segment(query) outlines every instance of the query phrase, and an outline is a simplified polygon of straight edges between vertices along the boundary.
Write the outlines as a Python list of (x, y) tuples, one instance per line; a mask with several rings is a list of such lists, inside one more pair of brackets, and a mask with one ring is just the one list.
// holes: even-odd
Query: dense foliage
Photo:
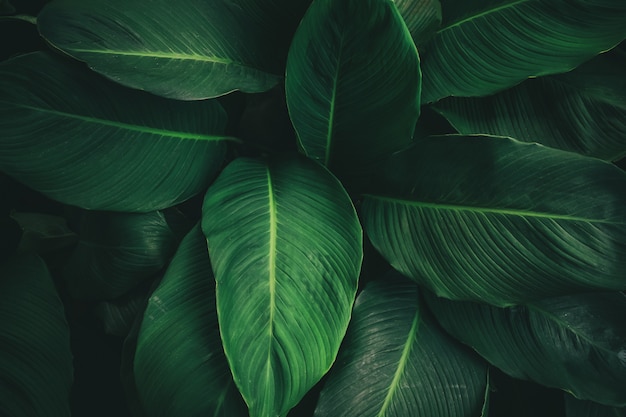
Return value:
[(0, 1), (0, 24), (3, 40), (0, 74), (0, 416), (250, 416), (463, 417), (510, 416), (593, 417), (626, 415), (626, 83), (626, 2), (617, 0), (54, 0), (39, 5)]

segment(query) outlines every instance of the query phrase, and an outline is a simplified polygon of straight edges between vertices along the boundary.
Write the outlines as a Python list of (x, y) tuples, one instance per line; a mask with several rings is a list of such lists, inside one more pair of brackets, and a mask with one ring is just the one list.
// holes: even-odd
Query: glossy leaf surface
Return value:
[(209, 189), (204, 200), (202, 227), (207, 240), (217, 284), (217, 308), (223, 344), (235, 381), (248, 405), (251, 417), (270, 416), (284, 416), (328, 370), (333, 362), (347, 327), (356, 291), (362, 256), (362, 232), (352, 203), (339, 182), (323, 167), (303, 157), (287, 156), (266, 161), (243, 158), (237, 159), (228, 166)]
[(136, 388), (145, 412), (152, 417), (169, 417), (205, 415), (230, 417), (247, 416), (245, 405), (234, 384), (223, 351), (219, 334), (215, 302), (215, 282), (213, 278), (205, 240), (198, 226), (186, 236), (158, 287), (150, 297), (139, 332), (133, 366)]
[(442, 15), (441, 4), (439, 0), (395, 0), (395, 4), (404, 20), (409, 31), (414, 41), (418, 48), (432, 36), (439, 27), (442, 21)]
[(70, 391), (73, 380), (73, 369), (69, 330), (62, 304), (46, 266), (40, 258), (33, 256), (26, 256), (16, 258), (0, 265), (0, 416), (23, 416), (66, 417), (70, 415)]
[(607, 162), (534, 144), (523, 143), (506, 138), (483, 136), (442, 136), (421, 140), (417, 146), (390, 159), (378, 189), (365, 197), (363, 205), (364, 228), (373, 244), (394, 268), (442, 296), (453, 299), (474, 300), (502, 306), (521, 303), (550, 296), (595, 289), (625, 289), (624, 272), (626, 265), (626, 173)]
[(569, 71), (588, 59), (615, 46), (626, 37), (626, 3), (620, 0), (441, 0), (443, 23), (429, 44), (422, 49), (422, 66), (424, 74), (423, 102), (432, 102), (448, 96), (484, 96), (517, 84), (527, 78)]
[(561, 388), (580, 398), (614, 406), (626, 406), (626, 392), (623, 388), (626, 380), (626, 325), (623, 318), (626, 314), (626, 296), (620, 292), (610, 293), (591, 293), (550, 298), (525, 306), (501, 308), (470, 302), (455, 302), (431, 295), (427, 299), (440, 324), (452, 335), (470, 346), (496, 367), (515, 378), (532, 380), (549, 387)]
[(302, 20), (289, 50), (285, 83), (288, 108), (301, 147), (306, 155), (339, 173), (365, 171), (382, 156), (406, 147), (411, 141), (415, 124), (419, 114), (421, 79), (418, 54), (410, 34), (393, 2), (386, 0), (320, 0), (313, 3)]
[(92, 299), (108, 299), (121, 296), (166, 266), (188, 228), (182, 214), (175, 210), (142, 213), (84, 212), (80, 221), (79, 242), (64, 268), (64, 277), (68, 283), (68, 289), (74, 297)]
[(289, 2), (278, 0), (267, 1), (245, 0), (182, 0), (174, 3), (166, 0), (151, 1), (149, 5), (137, 0), (56, 0), (44, 8), (38, 17), (38, 24), (41, 35), (56, 48), (88, 64), (92, 69), (124, 85), (148, 91), (166, 97), (186, 100), (216, 97), (232, 91), (257, 92), (268, 90), (281, 79), (289, 39), (308, 2), (303, 0)]
[(420, 417), (479, 417), (484, 404), (488, 378), (487, 364), (472, 351), (447, 335), (420, 304), (417, 285), (400, 276), (391, 275), (383, 281), (370, 282), (356, 299), (352, 320), (341, 351), (320, 396), (315, 416), (352, 417), (403, 417), (407, 416)]
[(481, 133), (512, 137), (526, 142), (538, 142), (548, 146), (609, 160), (616, 160), (626, 155), (626, 82), (623, 75), (626, 70), (626, 53), (616, 49), (598, 57), (568, 73), (528, 80), (515, 87), (485, 98), (447, 98), (435, 104), (435, 109), (450, 121), (459, 132), (465, 134)]
[(227, 116), (218, 102), (186, 103), (163, 99), (144, 93), (126, 89), (109, 82), (77, 65), (46, 53), (31, 53), (0, 63), (0, 170), (52, 199), (90, 209), (125, 211), (150, 211), (171, 206), (187, 199), (204, 189), (214, 177), (223, 160), (227, 138), (223, 134)]

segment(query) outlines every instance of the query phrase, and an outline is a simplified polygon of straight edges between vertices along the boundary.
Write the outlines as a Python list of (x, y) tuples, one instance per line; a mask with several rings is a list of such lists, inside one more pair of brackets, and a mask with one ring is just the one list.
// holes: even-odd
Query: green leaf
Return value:
[(565, 393), (565, 403), (566, 417), (626, 417), (626, 408), (622, 407), (619, 408), (602, 405), (591, 401), (579, 400), (572, 396)]
[(16, 258), (0, 266), (0, 416), (22, 416), (65, 417), (70, 415), (69, 399), (73, 376), (73, 370), (69, 331), (63, 307), (46, 266), (42, 260), (35, 256), (26, 256)]
[(148, 280), (138, 286), (122, 296), (113, 300), (102, 301), (95, 305), (93, 311), (95, 316), (99, 318), (103, 325), (105, 334), (125, 338), (129, 334), (138, 315), (143, 314), (149, 293), (150, 288), (154, 285), (153, 281)]
[(70, 248), (77, 243), (77, 235), (68, 226), (66, 221), (63, 217), (40, 213), (12, 212), (11, 216), (19, 225), (22, 230), (22, 235), (17, 252), (23, 254), (36, 253), (40, 255), (52, 253), (61, 249)]
[(205, 240), (198, 225), (185, 237), (160, 284), (150, 297), (139, 332), (133, 365), (136, 388), (145, 412), (150, 417), (172, 417), (205, 415), (230, 417), (247, 416), (245, 404), (236, 389), (221, 345), (215, 303), (215, 282), (213, 278)]
[(485, 394), (488, 390), (488, 365), (477, 355), (446, 334), (420, 305), (417, 285), (396, 274), (392, 274), (383, 281), (370, 282), (356, 300), (350, 326), (336, 363), (332, 369), (321, 393), (315, 416), (404, 417), (479, 417), (484, 406)]
[(483, 136), (440, 136), (422, 140), (415, 147), (391, 157), (379, 184), (365, 197), (362, 209), (364, 228), (373, 244), (394, 268), (442, 296), (453, 299), (475, 300), (503, 306), (569, 293), (603, 289), (625, 289), (626, 249), (626, 173), (607, 162), (534, 144), (523, 143), (507, 138)]
[(92, 69), (124, 85), (148, 91), (169, 98), (193, 100), (215, 97), (236, 90), (252, 93), (268, 90), (282, 78), (286, 53), (291, 35), (308, 1), (300, 0), (289, 2), (278, 0), (260, 2), (255, 0), (181, 0), (173, 3), (167, 0), (154, 0), (148, 5), (138, 0), (55, 0), (46, 6), (38, 16), (38, 24), (41, 35), (56, 48), (88, 64)]
[(516, 378), (532, 380), (546, 386), (559, 388), (567, 391), (579, 398), (614, 406), (626, 406), (626, 322), (626, 296), (620, 292), (608, 293), (591, 293), (549, 298), (524, 306), (501, 308), (470, 302), (456, 302), (429, 295), (427, 301), (440, 323), (450, 334), (473, 348), (488, 361), (504, 372)]
[(435, 104), (434, 108), (451, 122), (460, 133), (467, 134), (484, 133), (510, 137), (529, 142), (538, 142), (548, 146), (609, 160), (617, 160), (626, 155), (626, 82), (623, 75), (626, 70), (626, 53), (617, 49), (599, 56), (568, 73), (528, 80), (517, 86), (489, 97), (481, 98), (447, 98)]
[(87, 299), (111, 299), (122, 295), (152, 276), (166, 266), (188, 228), (181, 213), (172, 208), (172, 210), (141, 213), (84, 212), (80, 222), (79, 243), (64, 268), (63, 274), (68, 284), (68, 289), (73, 297)]
[(298, 137), (299, 144), (306, 155), (330, 168), (336, 173), (367, 172), (371, 165), (379, 161), (381, 155), (386, 155), (405, 147), (411, 142), (415, 124), (419, 114), (421, 79), (418, 54), (409, 32), (393, 2), (388, 0), (317, 0), (310, 7), (299, 26), (289, 51), (285, 81), (286, 97), (290, 116)]
[(424, 80), (422, 101), (433, 102), (448, 96), (481, 96), (490, 94), (517, 84), (527, 78), (569, 71), (590, 58), (613, 47), (626, 38), (626, 3), (621, 0), (441, 0), (443, 19), (442, 25), (429, 44), (421, 49)]
[(186, 103), (163, 99), (144, 93), (126, 89), (109, 82), (79, 66), (45, 53), (31, 53), (0, 63), (0, 170), (53, 199), (90, 209), (125, 211), (150, 211), (168, 207), (183, 201), (205, 189), (216, 174), (224, 157), (227, 138), (223, 134), (227, 116), (217, 102)]
[(442, 23), (442, 15), (441, 4), (439, 0), (395, 0), (395, 4), (404, 20), (414, 41), (415, 45), (419, 46), (429, 40)]
[(356, 291), (362, 256), (362, 231), (350, 199), (338, 181), (323, 167), (303, 157), (282, 157), (266, 161), (243, 158), (231, 162), (208, 191), (204, 200), (202, 227), (207, 240), (217, 284), (217, 308), (223, 344), (235, 381), (248, 405), (251, 417), (284, 416), (329, 369), (335, 358), (347, 327)]

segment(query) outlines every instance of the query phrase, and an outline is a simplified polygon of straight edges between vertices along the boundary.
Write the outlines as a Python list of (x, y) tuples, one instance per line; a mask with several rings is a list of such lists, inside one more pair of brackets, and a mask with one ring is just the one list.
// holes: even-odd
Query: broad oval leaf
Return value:
[(124, 85), (148, 91), (165, 97), (187, 100), (211, 98), (236, 90), (247, 92), (267, 91), (281, 79), (289, 40), (308, 2), (304, 0), (286, 1), (230, 0), (180, 0), (174, 3), (167, 0), (154, 0), (148, 5), (138, 0), (55, 0), (46, 6), (38, 16), (38, 25), (41, 35), (56, 48), (88, 64), (92, 69)]
[(202, 227), (207, 240), (217, 284), (217, 307), (223, 345), (236, 383), (248, 405), (251, 417), (284, 416), (329, 369), (335, 358), (347, 327), (356, 291), (362, 256), (362, 232), (352, 203), (339, 182), (323, 167), (303, 157), (279, 157), (267, 161), (243, 158), (235, 160), (222, 173), (208, 191), (204, 200)]
[(124, 211), (150, 211), (169, 207), (185, 200), (205, 189), (216, 174), (224, 157), (227, 138), (223, 135), (227, 115), (217, 102), (186, 103), (163, 99), (141, 92), (129, 90), (109, 82), (79, 66), (45, 53), (31, 53), (0, 63), (0, 170), (32, 188), (55, 200), (89, 209)]
[(84, 212), (80, 220), (79, 243), (65, 265), (63, 275), (67, 282), (70, 293), (76, 298), (93, 299), (111, 299), (122, 295), (130, 290), (165, 267), (176, 250), (178, 244), (189, 228), (183, 215), (175, 209), (145, 213)]
[(569, 394), (565, 394), (565, 405), (566, 417), (626, 417), (626, 407), (612, 407), (585, 400), (579, 400)]
[(613, 47), (626, 38), (626, 3), (621, 0), (460, 0), (441, 0), (443, 19), (442, 25), (433, 38), (422, 50), (422, 66), (424, 77), (422, 101), (433, 102), (448, 96), (484, 96), (517, 84), (527, 78), (569, 71), (590, 58)]
[(491, 134), (510, 137), (527, 142), (538, 142), (548, 146), (580, 153), (586, 155), (614, 161), (626, 155), (626, 82), (623, 75), (626, 70), (626, 53), (617, 49), (599, 56), (568, 73), (527, 80), (517, 86), (489, 97), (479, 98), (447, 98), (434, 105), (435, 110), (442, 114), (461, 134)]
[(410, 34), (393, 2), (388, 0), (320, 0), (314, 2), (305, 15), (295, 35), (289, 51), (285, 82), (287, 105), (301, 147), (306, 155), (330, 168), (338, 174), (367, 171), (380, 157), (406, 147), (411, 141), (416, 121), (419, 115), (421, 80), (418, 54)]
[(365, 197), (363, 205), (364, 227), (373, 244), (394, 268), (442, 296), (453, 299), (475, 300), (503, 306), (569, 293), (603, 289), (625, 289), (626, 283), (623, 273), (626, 267), (626, 173), (608, 162), (534, 144), (523, 143), (507, 138), (483, 136), (440, 136), (422, 140), (414, 147), (391, 158), (378, 188)]
[(315, 417), (351, 417), (480, 417), (489, 387), (487, 364), (477, 355), (446, 334), (420, 304), (417, 285), (400, 276), (391, 274), (385, 281), (370, 282), (356, 299), (352, 318), (347, 334), (336, 363), (332, 369), (321, 393)]
[(151, 417), (172, 417), (205, 415), (231, 417), (247, 416), (245, 405), (233, 382), (220, 340), (215, 302), (215, 286), (205, 240), (198, 225), (185, 237), (159, 285), (150, 297), (138, 334), (133, 366), (136, 389), (146, 414)]
[(0, 416), (25, 416), (66, 417), (70, 415), (70, 393), (73, 380), (73, 369), (69, 330), (62, 304), (46, 266), (40, 258), (35, 256), (19, 257), (0, 265)]
[(473, 348), (488, 361), (504, 372), (516, 378), (532, 380), (546, 386), (563, 389), (579, 398), (614, 406), (626, 406), (626, 331), (626, 296), (620, 292), (604, 293), (582, 294), (548, 298), (529, 305), (503, 308), (468, 302), (455, 302), (429, 294), (427, 301), (442, 326), (452, 335)]

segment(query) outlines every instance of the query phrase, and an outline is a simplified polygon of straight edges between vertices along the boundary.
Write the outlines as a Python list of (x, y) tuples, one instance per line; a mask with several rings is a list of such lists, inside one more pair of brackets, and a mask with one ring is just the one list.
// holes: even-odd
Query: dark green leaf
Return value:
[(387, 282), (370, 282), (356, 300), (350, 326), (340, 353), (321, 394), (315, 416), (376, 417), (480, 417), (488, 387), (488, 365), (474, 353), (444, 333), (426, 310), (419, 306), (417, 285), (401, 277), (392, 275)]
[(198, 225), (186, 236), (158, 287), (151, 296), (140, 327), (133, 364), (136, 388), (146, 414), (151, 417), (164, 416), (173, 417), (206, 415), (230, 417), (247, 416), (245, 404), (236, 389), (222, 349), (215, 306), (215, 282), (213, 278), (205, 240)]
[(418, 47), (429, 39), (439, 27), (442, 20), (441, 5), (439, 0), (395, 0), (395, 4), (404, 20), (415, 43)]
[(39, 257), (27, 256), (18, 258), (0, 265), (0, 416), (19, 416), (66, 417), (70, 415), (69, 398), (73, 377), (72, 356), (70, 348), (69, 328), (65, 318), (64, 309), (45, 264)]
[(590, 58), (615, 46), (626, 37), (626, 3), (621, 0), (441, 0), (443, 19), (442, 26), (430, 42), (422, 50), (422, 66), (424, 75), (423, 102), (432, 102), (448, 96), (481, 96), (490, 94), (517, 84), (527, 78), (569, 71)]
[(371, 165), (379, 161), (381, 155), (386, 155), (405, 147), (411, 142), (415, 124), (419, 114), (421, 79), (418, 54), (409, 32), (393, 2), (388, 0), (318, 0), (312, 4), (297, 31), (289, 51), (286, 74), (286, 95), (289, 112), (301, 146), (307, 156), (320, 162), (339, 174), (358, 171), (367, 172)]
[(33, 253), (43, 254), (53, 252), (65, 248), (71, 248), (77, 241), (77, 235), (69, 228), (65, 219), (59, 216), (50, 215), (42, 213), (13, 212), (10, 217), (17, 221), (22, 230), (22, 237), (19, 245), (18, 252), (26, 254)]
[(444, 328), (452, 335), (473, 348), (492, 364), (513, 377), (532, 380), (546, 386), (560, 388), (572, 393), (579, 398), (614, 406), (626, 406), (626, 339), (626, 296), (620, 292), (610, 293), (592, 293), (549, 298), (525, 306), (501, 308), (470, 302), (455, 302), (431, 295), (427, 297), (429, 305)]
[(82, 68), (45, 53), (31, 53), (0, 63), (0, 170), (53, 199), (90, 209), (125, 211), (149, 211), (171, 206), (187, 199), (204, 189), (216, 174), (223, 160), (227, 138), (223, 134), (226, 116), (218, 102), (186, 103), (163, 99), (117, 86)]
[(171, 98), (188, 100), (216, 97), (232, 91), (256, 92), (268, 90), (281, 79), (284, 69), (284, 61), (291, 35), (309, 0), (284, 1), (226, 0), (181, 0), (174, 2), (166, 0), (152, 0), (149, 5), (139, 0), (55, 0), (46, 6), (38, 17), (39, 30), (43, 37), (54, 46), (89, 65), (92, 69), (122, 84)]
[(602, 405), (591, 401), (579, 400), (572, 396), (565, 393), (565, 403), (566, 417), (626, 417), (626, 408), (622, 407), (619, 408)]
[(156, 273), (164, 267), (176, 250), (178, 244), (187, 230), (184, 219), (180, 213), (173, 210), (139, 213), (86, 212), (82, 214), (79, 236), (79, 242), (64, 270), (64, 277), (68, 282), (69, 291), (75, 298), (99, 299), (119, 297)]
[(206, 236), (217, 283), (217, 308), (224, 348), (236, 383), (248, 405), (252, 417), (284, 416), (329, 369), (334, 360), (347, 327), (356, 291), (362, 256), (362, 231), (350, 199), (338, 181), (323, 167), (303, 157), (285, 157), (265, 161), (243, 158), (235, 160), (222, 173), (208, 191), (204, 201), (202, 227)]
[(119, 337), (125, 337), (129, 334), (138, 315), (143, 313), (150, 290), (154, 282), (150, 280), (147, 280), (121, 297), (111, 300), (99, 302), (94, 308), (94, 314), (101, 320), (106, 334)]
[(558, 295), (595, 289), (625, 289), (626, 263), (626, 174), (608, 162), (534, 144), (523, 143), (511, 139), (485, 136), (441, 136), (422, 140), (414, 148), (398, 154), (389, 160), (380, 185), (364, 198), (363, 210), (364, 227), (373, 244), (394, 268), (446, 298), (482, 301), (502, 306)]
[(616, 160), (626, 155), (626, 81), (623, 76), (626, 71), (626, 53), (616, 49), (600, 56), (568, 73), (528, 80), (517, 86), (489, 97), (481, 98), (447, 98), (438, 103), (433, 107), (449, 120), (460, 133), (467, 134), (484, 133), (510, 137), (529, 142), (538, 142), (548, 146), (609, 160)]

